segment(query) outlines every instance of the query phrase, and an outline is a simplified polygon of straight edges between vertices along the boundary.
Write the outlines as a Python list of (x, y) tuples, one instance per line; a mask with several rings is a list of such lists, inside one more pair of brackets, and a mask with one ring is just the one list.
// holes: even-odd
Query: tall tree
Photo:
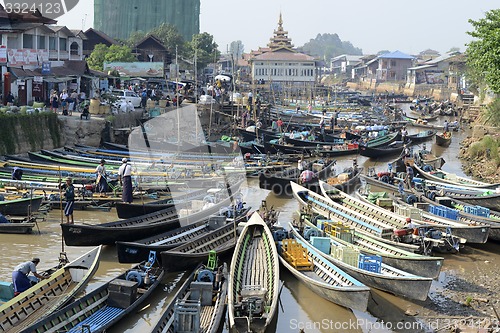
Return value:
[(470, 69), (470, 74), (469, 79), (479, 85), (481, 82), (485, 82), (489, 88), (496, 94), (500, 93), (500, 68), (500, 35), (500, 9), (495, 9), (486, 12), (485, 17), (477, 21), (470, 19), (469, 22), (473, 27), (474, 31), (466, 32), (476, 39), (467, 44), (466, 52), (467, 58), (467, 63)]
[(127, 46), (116, 45), (112, 45), (109, 47), (103, 44), (97, 44), (87, 60), (89, 67), (96, 70), (103, 70), (104, 62), (131, 62), (136, 61), (136, 57), (132, 54), (131, 49)]
[(197, 69), (200, 70), (204, 69), (207, 65), (214, 62), (218, 60), (220, 56), (220, 51), (217, 50), (218, 45), (214, 40), (213, 36), (206, 32), (194, 35), (191, 42), (187, 44), (189, 44), (189, 57), (194, 59), (195, 51), (196, 49), (197, 65)]
[(187, 51), (187, 44), (182, 35), (178, 31), (174, 25), (164, 23), (159, 26), (151, 30), (148, 34), (154, 35), (156, 37), (162, 42), (165, 47), (171, 54), (175, 55), (177, 50), (179, 55), (185, 55)]
[(233, 57), (235, 60), (241, 58), (243, 53), (244, 53), (244, 46), (241, 40), (237, 40), (239, 41), (235, 41), (231, 42), (229, 50), (229, 52)]
[(333, 57), (344, 54), (355, 55), (362, 55), (362, 50), (353, 46), (350, 42), (342, 42), (337, 34), (318, 34), (315, 39), (312, 39), (298, 50), (325, 59), (330, 59)]

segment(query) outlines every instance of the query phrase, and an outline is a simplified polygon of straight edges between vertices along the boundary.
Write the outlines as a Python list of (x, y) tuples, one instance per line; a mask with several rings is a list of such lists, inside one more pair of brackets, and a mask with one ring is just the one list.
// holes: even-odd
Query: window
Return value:
[(62, 51), (67, 51), (67, 39), (63, 38), (59, 38), (59, 50)]
[(33, 49), (33, 35), (28, 34), (24, 34), (23, 37), (23, 48)]
[(56, 50), (56, 38), (54, 37), (49, 37), (49, 50)]
[(390, 63), (391, 67), (396, 67), (397, 63), (396, 64), (396, 60), (391, 60)]
[(7, 48), (16, 49), (20, 48), (19, 47), (19, 40), (17, 36), (13, 37), (9, 37), (11, 36), (7, 37)]
[(38, 36), (38, 49), (46, 49), (46, 36)]

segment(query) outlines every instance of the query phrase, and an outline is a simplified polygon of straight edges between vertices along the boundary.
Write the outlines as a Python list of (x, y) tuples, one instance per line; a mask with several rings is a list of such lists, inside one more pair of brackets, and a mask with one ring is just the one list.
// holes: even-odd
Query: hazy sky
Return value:
[[(477, 20), (484, 17), (485, 11), (500, 8), (500, 0), (480, 0), (476, 1), (454, 0), (380, 0), (376, 1), (294, 0), (251, 0), (247, 1), (231, 0), (201, 0), (200, 32), (208, 32), (213, 36), (221, 51), (225, 52), (232, 41), (241, 40), (244, 46), (245, 52), (266, 46), (276, 29), (280, 11), (283, 17), (283, 26), (295, 46), (301, 46), (319, 34), (330, 33), (337, 33), (342, 41), (349, 41), (356, 47), (361, 48), (364, 54), (375, 53), (381, 50), (400, 51), (411, 54), (415, 54), (429, 48), (443, 53), (454, 47), (459, 47), (461, 52), (465, 51), (465, 44), (472, 39), (465, 32), (473, 30), (467, 19)], [(80, 0), (79, 4), (72, 10), (60, 18), (58, 24), (67, 26), (72, 29), (90, 28), (93, 23), (93, 0)]]

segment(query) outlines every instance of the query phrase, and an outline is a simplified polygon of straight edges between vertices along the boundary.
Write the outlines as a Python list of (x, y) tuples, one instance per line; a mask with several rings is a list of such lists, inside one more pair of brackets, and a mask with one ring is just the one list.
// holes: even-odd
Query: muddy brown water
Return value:
[[(414, 302), (391, 295), (381, 291), (372, 291), (368, 312), (351, 311), (331, 303), (317, 296), (285, 270), (281, 270), (281, 279), (284, 286), (281, 293), (281, 305), (277, 318), (271, 331), (282, 332), (299, 332), (300, 328), (307, 332), (431, 332), (435, 327), (426, 327), (422, 318), (429, 316), (455, 316), (461, 305), (444, 291), (452, 284), (459, 289), (478, 287), (473, 282), (475, 274), (490, 275), (493, 280), (497, 275), (495, 268), (500, 264), (500, 246), (489, 243), (475, 247), (469, 247), (458, 255), (445, 255), (445, 262), (440, 277), (433, 282), (428, 299), (424, 302)], [(0, 267), (0, 280), (10, 281), (12, 269), (19, 263), (30, 259), (35, 256), (40, 257), (39, 270), (55, 265), (62, 248), (60, 228), (61, 215), (59, 210), (53, 210), (47, 214), (45, 221), (38, 223), (40, 234), (36, 228), (31, 235), (0, 235), (3, 263)], [(167, 274), (159, 291), (143, 303), (135, 313), (131, 314), (108, 331), (113, 333), (124, 332), (144, 332), (153, 326), (168, 302), (177, 282), (183, 278), (183, 272)], [(244, 202), (257, 209), (263, 199), (269, 205), (280, 211), (279, 220), (282, 226), (295, 217), (298, 205), (294, 198), (277, 197), (268, 191), (259, 189), (257, 179), (249, 179)], [(131, 264), (118, 264), (115, 246), (104, 246), (99, 269), (87, 289), (87, 292), (129, 268)], [(456, 134), (450, 147), (442, 148), (429, 141), (426, 145), (435, 153), (445, 158), (446, 163), (443, 169), (463, 175), (457, 157), (460, 140), (468, 133), (461, 132)], [(116, 213), (113, 208), (110, 212), (96, 211), (75, 211), (75, 223), (99, 223), (117, 220)], [(370, 160), (358, 155), (358, 164), (367, 167), (374, 167), (378, 170), (384, 170), (392, 159)], [(63, 247), (70, 260), (88, 251), (89, 247)], [(352, 165), (352, 156), (338, 158), (337, 169)], [(494, 287), (482, 286), (486, 297), (498, 299), (498, 295), (493, 291)], [(473, 280), (468, 284), (464, 283), (461, 287), (459, 282)], [(406, 311), (417, 316), (405, 315)], [(417, 129), (410, 129), (412, 134)]]

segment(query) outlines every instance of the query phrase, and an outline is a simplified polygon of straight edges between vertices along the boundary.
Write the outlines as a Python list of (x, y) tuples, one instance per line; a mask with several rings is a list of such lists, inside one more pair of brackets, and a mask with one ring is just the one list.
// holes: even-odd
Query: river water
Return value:
[[(351, 311), (331, 303), (314, 294), (303, 284), (294, 279), (286, 270), (282, 269), (280, 278), (284, 285), (281, 295), (281, 307), (277, 316), (275, 332), (298, 332), (302, 328), (307, 332), (413, 332), (426, 331), (413, 317), (405, 316), (404, 312), (416, 304), (380, 291), (373, 291), (368, 312)], [(0, 235), (3, 263), (0, 267), (0, 280), (10, 280), (12, 269), (19, 263), (30, 259), (35, 256), (40, 258), (39, 271), (57, 264), (59, 254), (63, 249), (70, 260), (88, 251), (89, 247), (73, 247), (63, 246), (60, 230), (61, 212), (53, 209), (47, 215), (45, 221), (39, 223), (33, 234), (27, 235)], [(166, 277), (162, 289), (145, 302), (136, 313), (132, 314), (108, 331), (113, 333), (124, 332), (144, 332), (159, 318), (163, 306), (168, 302), (170, 293), (175, 287), (174, 282), (182, 278), (182, 273), (169, 273)], [(269, 205), (280, 211), (279, 221), (282, 226), (295, 217), (298, 205), (294, 198), (277, 197), (268, 191), (259, 189), (257, 179), (249, 179), (244, 202), (257, 209), (263, 199)], [(115, 246), (104, 246), (99, 269), (86, 290), (91, 290), (129, 268), (130, 264), (118, 264)], [(449, 148), (442, 148), (429, 141), (427, 145), (436, 155), (444, 157), (447, 162), (443, 169), (463, 175), (457, 156), (461, 139), (466, 136), (468, 132), (458, 132)], [(75, 211), (75, 223), (99, 223), (117, 220), (116, 213), (113, 208), (110, 212), (98, 211)], [(455, 274), (457, 266), (462, 267), (464, 263), (463, 257), (449, 255), (446, 259), (440, 278), (433, 283), (431, 294), (439, 293), (447, 274)], [(380, 160), (369, 160), (358, 155), (358, 164), (366, 169), (373, 166), (378, 170), (386, 169), (392, 158)], [(336, 166), (339, 170), (352, 164), (352, 156), (338, 158)], [(395, 329), (403, 320), (406, 326), (411, 329)], [(492, 260), (500, 263), (498, 252)]]

